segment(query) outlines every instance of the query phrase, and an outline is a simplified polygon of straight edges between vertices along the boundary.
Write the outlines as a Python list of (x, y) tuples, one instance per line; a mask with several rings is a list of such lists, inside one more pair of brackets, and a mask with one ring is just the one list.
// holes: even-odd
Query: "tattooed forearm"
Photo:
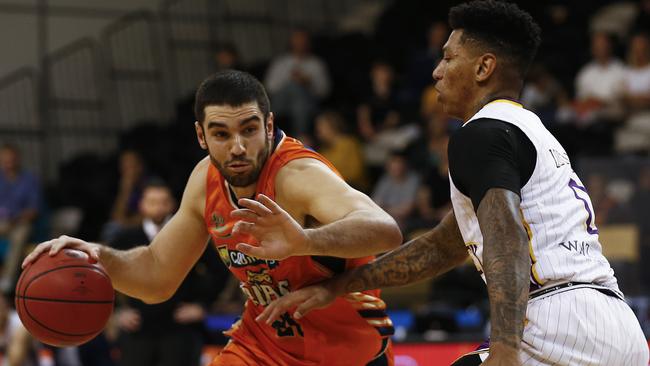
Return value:
[(522, 224), (522, 219), (519, 209), (520, 199), (516, 194), (504, 189), (490, 189), (481, 201), (477, 214), (483, 238), (483, 268), (486, 278), (490, 304), (491, 328), (491, 342), (499, 342), (514, 348), (520, 348), (523, 333), (529, 289), (530, 274), (530, 262), (527, 243), (527, 235)]
[(468, 255), (463, 242), (454, 214), (450, 212), (439, 225), (427, 233), (378, 258), (373, 262), (355, 269), (340, 277), (337, 281), (337, 292), (344, 293), (360, 291), (382, 287), (398, 286), (407, 284), (439, 275), (453, 268), (464, 261)]

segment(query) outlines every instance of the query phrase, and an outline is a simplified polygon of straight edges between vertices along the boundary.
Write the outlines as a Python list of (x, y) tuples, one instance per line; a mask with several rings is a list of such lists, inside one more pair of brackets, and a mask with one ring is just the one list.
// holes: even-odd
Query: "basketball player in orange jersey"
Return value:
[(401, 234), (394, 220), (367, 197), (346, 184), (328, 161), (275, 127), (265, 88), (248, 73), (229, 70), (220, 72), (206, 79), (197, 91), (195, 110), (197, 118), (195, 126), (199, 144), (210, 155), (197, 164), (188, 181), (179, 210), (149, 245), (123, 251), (65, 236), (42, 243), (24, 260), (23, 267), (36, 259), (38, 255), (48, 252), (52, 255), (66, 247), (82, 250), (105, 266), (116, 290), (151, 303), (161, 302), (173, 294), (187, 273), (203, 252), (210, 235), (222, 260), (241, 282), (241, 287), (248, 298), (242, 318), (227, 332), (232, 338), (211, 366), (268, 365), (305, 366), (310, 365), (393, 365), (388, 337), (393, 330), (377, 290), (353, 293), (297, 322), (288, 312), (270, 324), (254, 320), (270, 302), (292, 291), (369, 262), (374, 254), (390, 250), (401, 243)]

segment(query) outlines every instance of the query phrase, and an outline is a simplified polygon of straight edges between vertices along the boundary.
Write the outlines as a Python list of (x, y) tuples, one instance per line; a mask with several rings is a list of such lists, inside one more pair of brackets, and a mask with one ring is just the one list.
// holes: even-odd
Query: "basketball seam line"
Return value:
[(112, 303), (115, 301), (111, 300), (75, 300), (57, 299), (41, 298), (37, 297), (21, 296), (17, 296), (18, 298), (27, 300), (31, 300), (49, 302), (75, 303), (88, 303), (93, 304), (91, 303), (101, 304)]

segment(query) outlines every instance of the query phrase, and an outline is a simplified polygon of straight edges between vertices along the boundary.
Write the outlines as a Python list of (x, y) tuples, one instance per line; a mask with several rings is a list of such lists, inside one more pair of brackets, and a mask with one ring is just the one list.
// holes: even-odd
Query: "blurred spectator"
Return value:
[(15, 366), (33, 366), (46, 365), (48, 357), (51, 365), (52, 357), (51, 353), (40, 357), (42, 360), (39, 361), (39, 354), (40, 344), (34, 340), (22, 324), (15, 310), (10, 307), (10, 303), (5, 296), (0, 296), (0, 358), (2, 365)]
[(421, 176), (425, 176), (431, 172), (437, 170), (441, 164), (446, 164), (447, 146), (450, 130), (455, 124), (454, 120), (450, 119), (443, 111), (439, 103), (437, 102), (438, 92), (431, 87), (426, 89), (422, 98), (422, 108), (421, 113), (423, 124), (421, 129), (423, 133), (419, 134), (418, 138), (411, 142), (407, 150), (410, 164), (414, 167)]
[(140, 213), (138, 207), (142, 194), (144, 185), (148, 178), (145, 171), (144, 163), (140, 154), (133, 150), (126, 150), (120, 153), (119, 162), (119, 167), (120, 175), (117, 195), (113, 204), (111, 219), (105, 226), (102, 233), (102, 240), (106, 242), (112, 241), (117, 232), (127, 227), (137, 225), (141, 220)]
[(638, 11), (636, 15), (635, 19), (632, 25), (632, 31), (639, 31), (650, 32), (650, 0), (638, 0)]
[(354, 137), (344, 132), (345, 125), (341, 115), (332, 111), (328, 111), (320, 114), (316, 119), (316, 136), (319, 142), (320, 147), (319, 152), (329, 160), (337, 169), (346, 181), (352, 186), (363, 191), (367, 190), (368, 183), (366, 178), (363, 151), (359, 141)]
[(622, 95), (624, 82), (624, 67), (620, 60), (616, 59), (613, 54), (613, 40), (611, 36), (605, 33), (595, 33), (592, 37), (591, 49), (593, 60), (583, 67), (579, 72), (576, 78), (576, 108), (578, 123), (582, 125), (586, 125), (597, 122), (602, 117), (609, 119), (620, 117), (620, 108), (618, 108), (618, 102)]
[(6, 291), (11, 289), (15, 280), (18, 265), (22, 258), (24, 247), (28, 240), (32, 231), (32, 225), (38, 214), (41, 203), (41, 187), (36, 177), (21, 167), (19, 150), (14, 146), (6, 144), (0, 147), (0, 242), (3, 238), (8, 246), (8, 251), (5, 257), (3, 271), (0, 280), (0, 290)]
[(613, 130), (616, 124), (622, 120), (622, 110), (620, 102), (623, 94), (624, 76), (624, 69), (623, 64), (613, 56), (613, 39), (607, 33), (595, 33), (592, 37), (591, 49), (593, 60), (581, 69), (576, 78), (576, 101), (574, 106), (576, 127), (580, 130), (580, 139), (584, 144), (579, 148), (588, 154), (601, 155), (610, 152), (613, 141)]
[(435, 226), (451, 207), (450, 202), (450, 188), (449, 184), (447, 150), (450, 128), (455, 125), (455, 121), (449, 118), (443, 111), (437, 100), (438, 93), (432, 88), (427, 88), (423, 94), (421, 114), (426, 124), (423, 129), (424, 133), (408, 147), (408, 153), (410, 165), (416, 168), (418, 173), (422, 178), (422, 182), (418, 190), (414, 215), (408, 221), (406, 231), (410, 232), (415, 230), (429, 228)]
[(371, 93), (357, 109), (357, 126), (365, 146), (365, 157), (370, 169), (372, 181), (378, 176), (391, 152), (405, 149), (412, 140), (417, 137), (418, 131), (417, 127), (412, 125), (402, 125), (400, 114), (401, 107), (396, 99), (393, 68), (390, 64), (382, 61), (376, 61), (372, 66), (370, 73), (371, 85)]
[(233, 69), (242, 70), (242, 66), (240, 62), (239, 54), (235, 45), (231, 43), (222, 43), (217, 45), (216, 50), (214, 55), (215, 67), (215, 71), (219, 71), (229, 69)]
[(555, 124), (558, 105), (564, 104), (561, 102), (567, 100), (566, 93), (562, 90), (561, 86), (558, 82), (541, 63), (536, 63), (531, 68), (529, 72), (527, 81), (521, 93), (521, 101), (524, 106), (538, 115), (547, 128)]
[(373, 63), (370, 72), (371, 92), (357, 109), (357, 121), (359, 132), (363, 139), (367, 142), (373, 141), (377, 135), (383, 131), (397, 127), (400, 123), (399, 105), (396, 99), (394, 87), (394, 73), (391, 65), (383, 61), (377, 61)]
[(596, 224), (596, 226), (602, 225), (608, 223), (608, 216), (610, 212), (616, 204), (616, 201), (607, 194), (607, 180), (603, 175), (594, 173), (588, 176), (586, 186), (594, 209)]
[(387, 161), (386, 166), (386, 172), (379, 180), (372, 194), (372, 199), (376, 203), (394, 218), (403, 230), (406, 226), (408, 217), (412, 215), (415, 209), (417, 193), (420, 182), (419, 175), (409, 168), (405, 154), (401, 152), (394, 152)]
[(585, 14), (585, 8), (590, 4), (563, 1), (539, 2), (539, 6), (544, 6), (544, 16), (540, 15), (540, 19), (544, 35), (537, 59), (541, 62), (567, 91), (573, 92), (575, 77), (577, 71), (582, 65), (588, 50), (585, 49), (589, 42), (587, 31), (586, 33), (588, 14)]
[(278, 57), (273, 60), (266, 74), (265, 84), (270, 96), (274, 111), (280, 117), (290, 117), (294, 136), (300, 138), (311, 135), (312, 120), (317, 113), (320, 101), (329, 95), (330, 89), (330, 79), (325, 63), (317, 56), (311, 53), (310, 36), (306, 30), (301, 29), (292, 31), (290, 39), (290, 53)]
[[(137, 299), (129, 298), (125, 300), (126, 305), (118, 309), (115, 314), (117, 323), (122, 332), (120, 366), (154, 366), (199, 365), (203, 342), (202, 323), (206, 314), (206, 307), (213, 301), (220, 289), (214, 276), (218, 276), (221, 265), (217, 262), (218, 255), (213, 250), (207, 251), (191, 271), (172, 298), (165, 302), (154, 305), (148, 305)], [(124, 250), (150, 242), (170, 217), (176, 207), (170, 189), (161, 182), (152, 181), (144, 187), (139, 207), (142, 218), (140, 226), (121, 230), (111, 244), (114, 248)]]
[(630, 1), (607, 1), (600, 6), (590, 18), (589, 24), (589, 28), (592, 32), (599, 31), (606, 32), (615, 35), (620, 39), (624, 39), (628, 36), (631, 26), (634, 21), (638, 11), (637, 5)]
[(449, 29), (447, 23), (443, 21), (438, 21), (431, 24), (427, 33), (427, 41), (426, 48), (418, 52), (413, 58), (406, 72), (407, 77), (406, 98), (409, 100), (414, 100), (417, 105), (418, 100), (425, 88), (433, 83), (432, 74), (433, 70), (442, 57), (442, 48), (447, 40), (449, 33)]
[(632, 218), (631, 208), (626, 204), (634, 192), (634, 188), (630, 182), (621, 179), (609, 181), (604, 175), (598, 173), (594, 173), (587, 176), (586, 187), (589, 193), (594, 210), (596, 226), (626, 222), (630, 222)]
[(646, 33), (637, 33), (631, 38), (628, 53), (628, 61), (624, 76), (624, 88), (623, 101), (628, 117), (623, 128), (616, 133), (616, 150), (620, 152), (646, 152), (650, 150), (650, 36)]
[(425, 173), (421, 173), (423, 178), (417, 193), (416, 206), (414, 215), (408, 220), (407, 231), (411, 231), (433, 227), (438, 224), (447, 213), (451, 210), (450, 187), (448, 171), (447, 147), (449, 139), (448, 135), (438, 137), (439, 141), (429, 146), (432, 155), (436, 155), (438, 160), (435, 166)]

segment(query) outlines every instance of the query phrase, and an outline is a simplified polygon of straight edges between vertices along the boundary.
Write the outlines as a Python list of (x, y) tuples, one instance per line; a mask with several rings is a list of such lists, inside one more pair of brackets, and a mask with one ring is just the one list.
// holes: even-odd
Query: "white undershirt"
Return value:
[(164, 221), (162, 225), (160, 225), (160, 226), (156, 224), (150, 219), (145, 218), (144, 220), (143, 218), (143, 225), (142, 223), (143, 230), (150, 242), (153, 241), (154, 237), (157, 235), (168, 220), (168, 218)]

